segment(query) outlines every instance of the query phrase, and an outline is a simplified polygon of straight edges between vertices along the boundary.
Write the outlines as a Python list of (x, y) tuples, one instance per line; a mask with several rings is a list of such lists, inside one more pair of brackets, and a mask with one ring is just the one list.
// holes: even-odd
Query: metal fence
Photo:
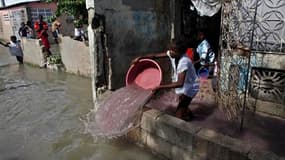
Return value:
[[(285, 104), (285, 92), (285, 75), (284, 70), (274, 70), (266, 68), (259, 68), (256, 66), (262, 66), (262, 60), (257, 58), (257, 54), (268, 54), (272, 55), (285, 56), (285, 0), (227, 0), (223, 2), (221, 28), (221, 38), (220, 43), (221, 49), (221, 53), (219, 58), (220, 62), (219, 87), (218, 98), (220, 108), (224, 111), (229, 119), (243, 119), (242, 115), (247, 103), (248, 90), (252, 96), (267, 101), (275, 101), (277, 96), (278, 101), (276, 102)], [(267, 92), (268, 86), (271, 91)]]

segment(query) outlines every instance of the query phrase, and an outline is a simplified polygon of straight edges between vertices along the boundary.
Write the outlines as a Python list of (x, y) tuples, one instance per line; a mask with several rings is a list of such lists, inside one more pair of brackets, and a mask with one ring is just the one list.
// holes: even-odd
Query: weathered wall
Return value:
[[(59, 37), (61, 38), (61, 42), (59, 46), (63, 64), (64, 64), (66, 71), (67, 72), (84, 76), (89, 77), (90, 77), (91, 73), (91, 68), (89, 50), (88, 46), (85, 45), (84, 42), (74, 40), (69, 37)], [(24, 55), (24, 62), (32, 64), (38, 66), (40, 66), (42, 61), (42, 56), (41, 47), (38, 39), (29, 39), (23, 38), (22, 40), (22, 44)], [(56, 48), (51, 48), (52, 53), (54, 54), (58, 54)]]
[(28, 18), (27, 13), (25, 6), (19, 6), (17, 7), (10, 8), (8, 9), (4, 9), (0, 10), (0, 14), (1, 18), (0, 17), (1, 22), (0, 25), (2, 25), (0, 28), (1, 28), (0, 32), (1, 38), (8, 40), (10, 40), (10, 36), (13, 35), (17, 36), (19, 39), (18, 31), (21, 22), (26, 22)]
[(61, 24), (60, 33), (64, 36), (74, 36), (74, 27), (73, 18), (71, 16), (63, 15), (59, 17), (59, 21)]
[(39, 40), (35, 39), (30, 39), (22, 38), (22, 44), (24, 55), (24, 62), (39, 66), (41, 65), (42, 58), (42, 54), (40, 45)]
[(109, 73), (110, 76), (109, 85), (111, 89), (115, 89), (124, 85), (124, 81), (125, 75), (132, 59), (140, 55), (153, 52), (160, 52), (166, 49), (166, 46), (170, 39), (170, 1), (154, 0), (137, 1), (131, 0), (119, 0), (115, 1), (111, 0), (105, 0), (103, 1), (99, 1), (95, 3), (95, 10), (97, 14), (102, 15), (105, 19), (105, 32), (106, 36), (107, 52), (110, 64)]
[(87, 47), (84, 42), (74, 40), (69, 37), (60, 37), (61, 41), (60, 45), (60, 52), (62, 59), (62, 61), (66, 69), (66, 71), (72, 73), (89, 77), (91, 76), (91, 71), (90, 58), (88, 45)]

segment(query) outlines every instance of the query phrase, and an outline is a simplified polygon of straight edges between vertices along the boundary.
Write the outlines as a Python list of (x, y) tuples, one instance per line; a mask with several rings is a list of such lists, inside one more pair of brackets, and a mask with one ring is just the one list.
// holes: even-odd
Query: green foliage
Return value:
[(52, 55), (49, 57), (48, 58), (49, 63), (52, 64), (62, 64), (61, 56), (58, 54), (54, 55)]
[(61, 16), (59, 15), (66, 14), (75, 17), (75, 19), (77, 19), (81, 16), (84, 24), (87, 24), (88, 14), (88, 12), (86, 8), (85, 0), (44, 0), (42, 1), (50, 3), (52, 2), (56, 2), (57, 4), (57, 9), (55, 15), (57, 16)]
[(47, 18), (47, 22), (50, 23), (54, 22), (56, 20), (56, 16), (54, 15), (52, 16), (51, 16)]
[(75, 19), (74, 22), (74, 26), (77, 28), (79, 28), (83, 26), (83, 20), (79, 19)]

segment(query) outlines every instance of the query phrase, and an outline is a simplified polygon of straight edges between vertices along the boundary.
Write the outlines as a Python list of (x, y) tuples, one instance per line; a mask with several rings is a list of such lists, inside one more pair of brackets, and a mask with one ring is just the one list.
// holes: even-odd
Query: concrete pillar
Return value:
[[(89, 50), (91, 65), (91, 73), (92, 83), (92, 87), (93, 99), (95, 105), (97, 100), (96, 84), (97, 70), (97, 58), (95, 38), (95, 32), (92, 28), (91, 24), (95, 14), (95, 0), (86, 0), (86, 7), (88, 11), (88, 30), (89, 46)], [(96, 109), (96, 104), (95, 106)]]

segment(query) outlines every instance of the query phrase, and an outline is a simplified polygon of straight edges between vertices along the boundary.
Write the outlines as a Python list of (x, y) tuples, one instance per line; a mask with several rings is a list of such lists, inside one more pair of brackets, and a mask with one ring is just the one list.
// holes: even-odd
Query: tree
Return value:
[(84, 24), (87, 24), (88, 16), (88, 12), (86, 8), (85, 0), (44, 0), (42, 1), (50, 3), (53, 2), (57, 3), (57, 9), (55, 13), (55, 16), (59, 16), (63, 14), (66, 14), (72, 16), (76, 19), (80, 19), (78, 18), (81, 17), (83, 21)]

